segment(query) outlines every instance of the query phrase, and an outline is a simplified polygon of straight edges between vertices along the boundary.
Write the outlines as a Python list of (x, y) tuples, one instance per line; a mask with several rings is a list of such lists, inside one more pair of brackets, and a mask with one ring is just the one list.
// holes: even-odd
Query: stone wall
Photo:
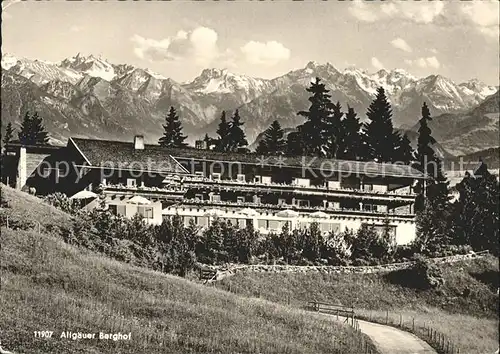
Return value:
[[(320, 273), (327, 274), (350, 273), (366, 274), (395, 271), (405, 269), (412, 266), (415, 262), (412, 261), (408, 262), (396, 263), (373, 266), (304, 266), (282, 265), (239, 265), (217, 266), (204, 266), (205, 269), (218, 270), (217, 280), (239, 273), (249, 273), (253, 272), (258, 273)], [(485, 257), (489, 252), (481, 252), (479, 253), (471, 253), (463, 255), (459, 255), (428, 259), (437, 264), (452, 263), (465, 260)]]

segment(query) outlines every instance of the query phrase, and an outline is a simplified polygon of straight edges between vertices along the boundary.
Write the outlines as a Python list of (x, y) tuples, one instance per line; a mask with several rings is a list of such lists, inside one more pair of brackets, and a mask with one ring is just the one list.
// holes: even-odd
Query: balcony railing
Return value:
[(176, 194), (183, 195), (187, 190), (186, 188), (178, 186), (165, 186), (161, 187), (147, 186), (129, 186), (121, 184), (100, 184), (98, 189), (106, 191), (108, 190), (115, 191), (120, 191), (141, 192), (163, 194)]
[(347, 194), (358, 194), (376, 196), (380, 197), (387, 196), (413, 198), (417, 195), (416, 194), (407, 190), (405, 187), (405, 190), (383, 191), (366, 190), (342, 187), (336, 188), (325, 186), (319, 186), (315, 185), (307, 186), (293, 185), (289, 184), (272, 182), (268, 183), (256, 182), (249, 182), (238, 180), (216, 180), (204, 177), (185, 177), (182, 185), (192, 186), (196, 186), (200, 184), (204, 184), (235, 187), (236, 186), (254, 190), (255, 188), (268, 189), (275, 189), (279, 190), (286, 189), (296, 193), (301, 193), (321, 192), (321, 194), (329, 194), (329, 192)]
[(314, 206), (301, 206), (286, 204), (271, 204), (267, 203), (245, 202), (221, 201), (200, 200), (195, 198), (191, 199), (183, 199), (182, 204), (195, 205), (203, 205), (213, 207), (229, 207), (250, 208), (274, 210), (280, 210), (289, 209), (305, 213), (318, 211), (329, 212), (337, 214), (342, 213), (384, 216), (391, 216), (414, 217), (414, 214), (403, 210), (375, 211), (365, 210), (350, 208)]

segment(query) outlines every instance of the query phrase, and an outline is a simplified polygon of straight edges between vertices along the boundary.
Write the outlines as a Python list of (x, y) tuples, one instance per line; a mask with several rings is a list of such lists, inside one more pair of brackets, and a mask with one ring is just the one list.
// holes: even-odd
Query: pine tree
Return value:
[(337, 152), (337, 158), (342, 159), (351, 160), (355, 160), (362, 155), (362, 140), (360, 131), (362, 126), (356, 113), (352, 107), (348, 107), (348, 110), (342, 123), (343, 123), (344, 136), (343, 138), (344, 142), (341, 147)]
[(227, 112), (223, 111), (222, 112), (220, 120), (220, 124), (219, 122), (217, 133), (219, 136), (217, 140), (215, 150), (218, 151), (223, 152), (228, 151), (229, 141), (229, 137), (231, 125), (226, 121), (226, 113)]
[(396, 139), (397, 143), (395, 147), (394, 156), (393, 162), (403, 163), (407, 165), (411, 164), (413, 160), (413, 148), (411, 147), (411, 143), (407, 135), (407, 134), (400, 135), (396, 132), (393, 137)]
[(21, 127), (20, 131), (18, 135), (19, 140), (22, 144), (29, 145), (48, 144), (49, 139), (48, 134), (45, 130), (43, 124), (42, 119), (36, 111), (32, 116), (29, 112), (26, 112)]
[(330, 119), (332, 115), (334, 106), (330, 99), (329, 92), (319, 78), (316, 78), (315, 82), (312, 82), (310, 87), (305, 90), (313, 95), (308, 99), (311, 103), (310, 107), (308, 111), (301, 111), (297, 114), (306, 118), (306, 120), (303, 125), (299, 127), (299, 133), (304, 149), (303, 154), (313, 156), (324, 156), (326, 152), (327, 138), (326, 131), (327, 123)]
[(238, 149), (242, 148), (248, 145), (245, 134), (241, 127), (245, 124), (241, 121), (241, 117), (239, 116), (239, 112), (240, 111), (236, 110), (232, 118), (230, 125), (229, 134), (229, 138), (228, 151), (238, 151)]
[(178, 148), (188, 146), (184, 141), (187, 137), (182, 134), (182, 125), (176, 112), (175, 108), (171, 106), (168, 114), (165, 120), (167, 124), (163, 125), (164, 130), (164, 134), (159, 140), (159, 144), (164, 147), (173, 148)]
[(264, 138), (260, 141), (256, 151), (259, 154), (265, 155), (274, 154), (284, 154), (286, 147), (286, 142), (284, 138), (284, 132), (281, 126), (276, 119), (264, 133)]
[(338, 102), (332, 106), (332, 112), (331, 116), (327, 118), (326, 123), (326, 156), (330, 158), (334, 158), (339, 157), (336, 155), (341, 155), (346, 148), (345, 133), (345, 128), (343, 125), (343, 115), (342, 108), (339, 102)]
[(377, 90), (377, 94), (375, 99), (370, 105), (367, 112), (367, 116), (370, 122), (365, 123), (363, 127), (363, 135), (366, 155), (365, 159), (375, 159), (379, 162), (390, 162), (394, 160), (395, 138), (393, 130), (392, 115), (392, 111), (391, 106), (385, 94), (385, 90), (381, 87)]
[(13, 136), (14, 128), (13, 130), (12, 124), (10, 121), (7, 125), (4, 139), (3, 140), (4, 146), (8, 145), (12, 140)]

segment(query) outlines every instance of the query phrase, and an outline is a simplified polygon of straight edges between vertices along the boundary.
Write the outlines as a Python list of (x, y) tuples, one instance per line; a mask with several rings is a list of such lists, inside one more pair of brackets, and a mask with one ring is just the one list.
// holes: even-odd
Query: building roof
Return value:
[(68, 146), (72, 142), (90, 166), (127, 170), (132, 170), (147, 171), (163, 173), (188, 173), (165, 149), (157, 145), (145, 145), (143, 150), (135, 150), (133, 142), (128, 142), (75, 138), (69, 138)]
[[(108, 165), (112, 162), (136, 168), (142, 164), (143, 169), (167, 172), (188, 173), (177, 160), (192, 159), (198, 161), (239, 163), (260, 166), (268, 166), (310, 169), (317, 171), (336, 172), (348, 174), (374, 176), (385, 176), (409, 178), (425, 178), (421, 172), (407, 165), (386, 163), (379, 163), (372, 161), (358, 161), (340, 160), (301, 156), (297, 157), (281, 156), (263, 156), (256, 154), (232, 153), (217, 152), (212, 150), (205, 150), (190, 148), (164, 148), (158, 145), (145, 145), (143, 150), (135, 150), (133, 142), (126, 142), (102, 140), (70, 138), (92, 165), (101, 166), (107, 161)], [(161, 163), (163, 164), (162, 168), (157, 167)], [(151, 164), (147, 165), (148, 160)]]

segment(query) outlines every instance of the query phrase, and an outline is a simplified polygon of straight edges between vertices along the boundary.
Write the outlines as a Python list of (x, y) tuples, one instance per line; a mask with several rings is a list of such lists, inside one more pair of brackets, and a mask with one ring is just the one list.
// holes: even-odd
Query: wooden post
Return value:
[(415, 330), (415, 320), (416, 319), (412, 318), (412, 327), (413, 333)]
[(402, 326), (402, 314), (400, 314), (400, 324), (399, 324), (401, 328)]
[(386, 324), (388, 324), (388, 310), (386, 310)]

